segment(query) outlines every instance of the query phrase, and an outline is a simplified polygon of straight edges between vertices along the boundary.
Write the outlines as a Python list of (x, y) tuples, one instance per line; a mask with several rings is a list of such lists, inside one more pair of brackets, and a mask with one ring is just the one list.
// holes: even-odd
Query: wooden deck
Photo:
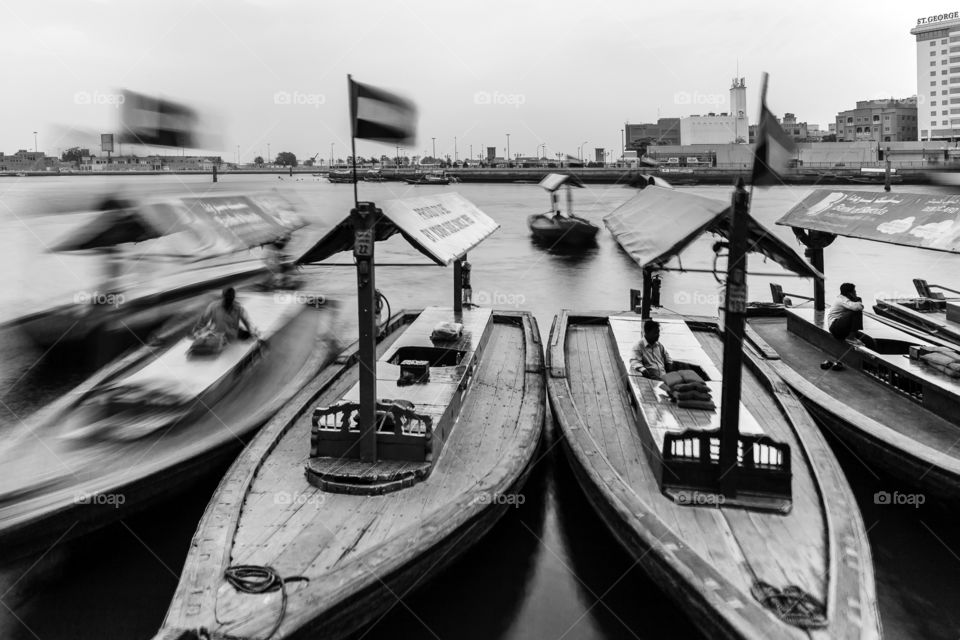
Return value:
[[(539, 441), (545, 412), (542, 351), (535, 322), (529, 314), (496, 312), (488, 346), (475, 374), (474, 391), (467, 395), (458, 420), (431, 475), (424, 481), (391, 494), (368, 496), (324, 492), (308, 483), (302, 472), (310, 451), (311, 410), (344, 396), (358, 379), (354, 366), (319, 393), (309, 386), (257, 436), (223, 479), (200, 524), (160, 637), (178, 637), (178, 630), (200, 628), (237, 637), (266, 637), (280, 614), (281, 592), (250, 596), (237, 592), (222, 579), (227, 566), (241, 564), (270, 565), (284, 577), (305, 576), (309, 582), (288, 582), (286, 612), (276, 637), (344, 637), (384, 612), (395, 600), (391, 593), (403, 593), (459, 555), (495, 522), (505, 508), (496, 498), (521, 489)], [(381, 345), (381, 354), (397, 346)]]
[[(790, 445), (794, 457), (793, 509), (787, 516), (710, 504), (681, 506), (664, 496), (647, 460), (644, 442), (635, 423), (628, 390), (617, 363), (624, 355), (614, 346), (607, 323), (584, 322), (561, 317), (551, 333), (548, 383), (551, 403), (562, 430), (573, 469), (595, 507), (621, 542), (711, 637), (752, 638), (877, 638), (880, 634), (869, 546), (851, 491), (824, 441), (795, 398), (771, 377), (748, 369), (744, 371), (742, 405), (770, 437)], [(758, 579), (780, 588), (796, 584), (828, 606), (829, 628), (808, 632), (783, 623), (754, 599), (749, 589)], [(716, 333), (696, 330), (693, 334), (714, 372), (722, 366), (722, 342)], [(555, 361), (566, 361), (561, 373)]]
[[(255, 376), (244, 376), (228, 389), (218, 404), (200, 407), (201, 411), (187, 423), (167, 428), (133, 442), (75, 440), (67, 437), (74, 427), (71, 417), (76, 411), (79, 403), (98, 387), (155, 358), (152, 348), (145, 348), (102, 371), (8, 435), (0, 445), (0, 462), (5, 470), (0, 482), (0, 543), (9, 557), (47, 547), (68, 531), (70, 539), (124, 517), (187, 488), (200, 477), (240, 449), (253, 431), (263, 424), (332, 358), (337, 349), (331, 339), (335, 324), (335, 312), (330, 309), (307, 309), (270, 341), (268, 354), (259, 364)], [(98, 502), (90, 496), (113, 496), (112, 502)]]
[[(858, 371), (865, 354), (905, 369), (905, 374), (913, 374), (919, 380), (931, 375), (937, 383), (953, 384), (953, 380), (900, 356), (882, 356), (862, 347), (846, 346), (839, 355), (833, 347), (828, 351), (787, 330), (787, 319), (775, 318), (751, 318), (748, 323), (752, 333), (769, 346), (776, 357), (768, 362), (800, 397), (828, 433), (840, 439), (861, 463), (899, 479), (938, 499), (955, 501), (960, 495), (960, 423), (941, 417), (911, 397)], [(823, 360), (834, 359), (839, 356), (849, 365), (845, 371), (822, 370), (819, 365)]]

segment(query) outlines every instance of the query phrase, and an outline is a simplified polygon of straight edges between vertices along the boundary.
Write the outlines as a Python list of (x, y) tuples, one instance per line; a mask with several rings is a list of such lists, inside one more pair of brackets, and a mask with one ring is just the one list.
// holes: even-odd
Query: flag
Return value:
[(353, 137), (403, 145), (415, 144), (417, 111), (413, 103), (399, 96), (375, 87), (357, 82), (348, 76)]
[(765, 100), (765, 89), (766, 79), (764, 76), (764, 88), (761, 92), (761, 112), (757, 134), (751, 183), (755, 186), (769, 186), (782, 184), (782, 175), (789, 165), (790, 161), (795, 159), (796, 146), (792, 139), (785, 133), (773, 115), (767, 107)]
[(121, 114), (121, 122), (123, 131), (119, 137), (121, 143), (126, 143), (185, 148), (194, 148), (198, 146), (197, 137), (198, 115), (193, 109), (185, 105), (167, 100), (152, 97), (130, 91), (124, 91)]

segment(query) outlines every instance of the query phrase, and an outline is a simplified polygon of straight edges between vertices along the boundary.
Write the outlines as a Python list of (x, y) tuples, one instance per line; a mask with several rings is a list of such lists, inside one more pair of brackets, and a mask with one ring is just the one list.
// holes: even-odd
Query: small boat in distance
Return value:
[[(156, 640), (349, 638), (387, 612), (403, 594), (451, 563), (482, 537), (517, 499), (533, 466), (542, 431), (545, 409), (542, 348), (535, 319), (530, 313), (464, 307), (461, 286), (465, 255), (499, 226), (457, 193), (384, 202), (382, 211), (371, 202), (360, 202), (351, 217), (333, 226), (298, 262), (313, 265), (340, 251), (356, 249), (360, 327), (359, 353), (338, 358), (337, 365), (319, 374), (248, 446), (221, 481), (196, 531), (173, 600)], [(374, 315), (374, 245), (398, 232), (438, 265), (454, 265), (454, 305), (399, 313), (379, 326)]]
[(442, 171), (434, 171), (429, 173), (418, 173), (411, 177), (403, 178), (403, 181), (411, 185), (448, 185), (452, 181), (451, 177), (447, 175)]
[[(533, 214), (528, 217), (527, 222), (534, 240), (551, 247), (558, 245), (569, 247), (589, 246), (595, 243), (599, 227), (588, 220), (573, 214), (572, 195), (572, 187), (584, 187), (582, 181), (577, 176), (566, 174), (549, 174), (538, 184), (550, 194), (551, 209), (549, 213)], [(567, 210), (562, 212), (557, 192), (563, 186), (566, 190)]]
[(364, 175), (363, 180), (369, 182), (384, 182), (385, 179), (380, 170), (368, 170)]
[(327, 174), (327, 178), (330, 183), (352, 183), (354, 182), (352, 170), (330, 170)]

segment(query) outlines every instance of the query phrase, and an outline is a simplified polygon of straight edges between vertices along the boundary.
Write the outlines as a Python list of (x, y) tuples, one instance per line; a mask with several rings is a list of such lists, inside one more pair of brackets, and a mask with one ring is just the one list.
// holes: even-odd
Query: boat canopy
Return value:
[(960, 254), (960, 194), (875, 193), (840, 189), (818, 189), (791, 209), (777, 224), (849, 237)]
[(584, 185), (580, 178), (574, 175), (550, 173), (541, 180), (539, 186), (550, 192), (554, 192), (564, 185), (576, 187), (583, 187)]
[[(729, 203), (670, 189), (649, 187), (640, 191), (632, 198), (604, 218), (604, 222), (621, 247), (642, 267), (660, 267), (682, 251), (702, 234), (709, 232), (728, 237), (729, 227)], [(761, 253), (786, 269), (802, 276), (822, 279), (823, 275), (803, 259), (789, 246), (751, 217), (749, 221), (749, 246), (751, 251)]]
[[(469, 201), (457, 193), (448, 193), (427, 196), (386, 201), (381, 207), (384, 216), (376, 224), (376, 241), (385, 240), (398, 232), (412, 245), (438, 265), (447, 266), (477, 245), (499, 228), (498, 224)], [(354, 249), (354, 229), (350, 216), (328, 229), (317, 243), (298, 259), (298, 264), (312, 264), (320, 262), (336, 253)]]
[(172, 198), (136, 203), (111, 200), (101, 207), (102, 211), (88, 223), (75, 230), (50, 249), (57, 252), (87, 250), (129, 243), (154, 241), (143, 250), (152, 255), (185, 256), (204, 258), (241, 251), (282, 239), (293, 231), (306, 225), (291, 202), (279, 194), (264, 193), (247, 195), (224, 195)]

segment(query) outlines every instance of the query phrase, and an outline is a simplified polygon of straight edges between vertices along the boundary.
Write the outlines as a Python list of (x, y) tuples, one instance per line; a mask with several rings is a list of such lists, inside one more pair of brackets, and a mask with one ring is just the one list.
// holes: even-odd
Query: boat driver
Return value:
[[(194, 327), (194, 334), (209, 326), (212, 330), (224, 336), (228, 342), (248, 339), (251, 335), (261, 339), (259, 330), (254, 326), (243, 306), (236, 299), (236, 293), (234, 287), (228, 287), (222, 291), (222, 299), (211, 302), (204, 311)], [(242, 321), (244, 328), (239, 328)]]
[(653, 320), (647, 320), (644, 324), (644, 337), (635, 344), (632, 349), (632, 357), (630, 361), (630, 372), (639, 373), (645, 377), (659, 380), (669, 371), (673, 369), (673, 361), (664, 346), (659, 342), (660, 332), (660, 324)]

